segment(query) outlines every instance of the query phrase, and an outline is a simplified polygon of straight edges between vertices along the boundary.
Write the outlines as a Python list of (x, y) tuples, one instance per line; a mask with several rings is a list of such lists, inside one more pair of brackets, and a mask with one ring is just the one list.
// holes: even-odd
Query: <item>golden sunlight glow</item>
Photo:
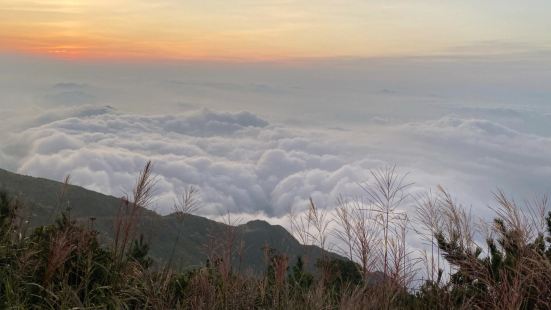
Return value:
[[(67, 58), (122, 58), (209, 59), (267, 59), (313, 57), (415, 55), (437, 52), (474, 41), (497, 40), (515, 35), (517, 25), (509, 19), (490, 19), (487, 13), (496, 11), (482, 6), (460, 5), (471, 1), (405, 1), (323, 0), (309, 1), (287, 0), (234, 0), (230, 1), (198, 0), (181, 1), (177, 0), (149, 1), (143, 0), (7, 0), (0, 2), (0, 51), (13, 51)], [(536, 39), (539, 33), (533, 32)]]

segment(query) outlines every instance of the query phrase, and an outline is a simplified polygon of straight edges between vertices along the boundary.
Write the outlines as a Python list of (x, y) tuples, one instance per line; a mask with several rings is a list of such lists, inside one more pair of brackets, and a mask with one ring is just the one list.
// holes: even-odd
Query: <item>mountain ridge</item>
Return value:
[[(203, 217), (189, 214), (182, 218), (173, 213), (165, 216), (141, 207), (141, 217), (138, 229), (150, 246), (150, 255), (159, 263), (173, 262), (176, 267), (183, 268), (204, 265), (209, 255), (209, 251), (215, 251), (226, 243), (232, 241), (236, 253), (241, 253), (241, 257), (232, 257), (233, 265), (250, 269), (255, 273), (262, 272), (266, 266), (266, 246), (278, 253), (288, 255), (291, 265), (300, 255), (312, 263), (306, 268), (313, 270), (313, 263), (324, 254), (334, 257), (341, 257), (333, 253), (325, 252), (315, 246), (301, 244), (282, 226), (274, 225), (262, 220), (254, 220), (235, 226), (228, 225)], [(68, 208), (71, 217), (82, 223), (92, 225), (99, 233), (100, 240), (107, 244), (114, 234), (114, 220), (121, 203), (121, 199), (89, 190), (77, 185), (68, 185), (63, 202), (58, 198), (63, 183), (47, 179), (14, 173), (0, 168), (0, 189), (23, 200), (25, 206), (23, 213), (33, 227), (52, 223), (62, 210)], [(224, 240), (234, 234), (234, 240)]]

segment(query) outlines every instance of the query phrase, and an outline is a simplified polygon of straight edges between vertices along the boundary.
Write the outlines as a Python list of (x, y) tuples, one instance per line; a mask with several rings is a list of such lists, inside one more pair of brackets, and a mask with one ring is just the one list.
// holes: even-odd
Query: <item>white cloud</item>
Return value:
[(189, 183), (201, 188), (204, 215), (217, 216), (222, 209), (243, 214), (263, 213), (270, 217), (281, 217), (292, 207), (304, 208), (311, 195), (320, 207), (332, 207), (338, 194), (361, 195), (358, 183), (369, 179), (369, 169), (396, 163), (405, 171), (409, 170), (418, 190), (442, 184), (461, 195), (462, 199), (484, 213), (492, 191), (499, 187), (524, 195), (547, 191), (546, 182), (551, 176), (551, 139), (517, 131), (499, 123), (483, 119), (451, 117), (399, 124), (372, 125), (368, 130), (355, 132), (352, 140), (350, 131), (299, 129), (271, 124), (250, 112), (224, 113), (204, 109), (183, 114), (149, 116), (120, 113), (110, 108), (80, 107), (70, 112), (66, 109), (51, 111), (47, 118), (53, 120), (43, 124), (44, 116), (32, 127), (16, 135), (2, 148), (20, 172), (60, 180), (70, 172), (74, 183), (109, 194), (119, 195), (130, 188), (138, 172), (147, 160), (153, 160), (158, 178), (156, 209), (162, 213), (170, 212), (174, 200)]
[(75, 117), (70, 117), (28, 129), (19, 134), (6, 148), (13, 151), (13, 155), (21, 158), (17, 164), (19, 172), (48, 177), (59, 180), (70, 173), (74, 183), (106, 193), (120, 195), (123, 188), (128, 189), (146, 160), (153, 160), (158, 178), (158, 211), (166, 213), (171, 211), (172, 203), (178, 194), (182, 192), (186, 184), (194, 184), (200, 187), (207, 215), (216, 215), (222, 207), (234, 212), (253, 213), (260, 211), (271, 216), (282, 216), (294, 204), (303, 202), (311, 195), (330, 202), (336, 193), (361, 181), (365, 176), (349, 166), (345, 156), (333, 150), (330, 142), (309, 133), (302, 135), (290, 129), (272, 125), (250, 113), (223, 113), (204, 110), (178, 115), (141, 116), (117, 113), (112, 111), (103, 113), (88, 113), (78, 110)]

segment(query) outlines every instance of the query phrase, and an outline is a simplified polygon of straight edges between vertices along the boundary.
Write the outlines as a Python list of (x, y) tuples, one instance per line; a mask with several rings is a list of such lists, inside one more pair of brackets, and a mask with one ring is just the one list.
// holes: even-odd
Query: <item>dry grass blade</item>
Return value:
[(200, 191), (194, 186), (188, 186), (184, 191), (181, 196), (179, 201), (174, 204), (174, 210), (177, 216), (182, 220), (188, 215), (195, 213), (199, 209), (200, 205), (200, 201), (198, 197)]
[(131, 241), (135, 239), (136, 235), (136, 229), (139, 222), (142, 210), (146, 208), (150, 207), (153, 197), (153, 192), (155, 183), (155, 179), (152, 175), (152, 165), (151, 161), (148, 161), (143, 169), (140, 173), (137, 179), (136, 184), (132, 192), (133, 196), (133, 200), (131, 201), (127, 198), (123, 198), (115, 220), (115, 225), (114, 248), (116, 256), (120, 258), (125, 254)]

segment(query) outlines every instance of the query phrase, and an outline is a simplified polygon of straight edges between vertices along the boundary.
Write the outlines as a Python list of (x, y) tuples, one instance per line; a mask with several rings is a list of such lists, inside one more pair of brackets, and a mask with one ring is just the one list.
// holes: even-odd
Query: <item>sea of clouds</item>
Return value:
[(145, 115), (123, 113), (109, 107), (91, 107), (74, 108), (72, 116), (64, 109), (56, 120), (12, 134), (3, 145), (4, 161), (17, 172), (59, 180), (70, 174), (74, 183), (100, 192), (118, 196), (129, 190), (147, 160), (152, 160), (157, 178), (155, 209), (164, 214), (172, 212), (173, 203), (188, 185), (199, 187), (203, 205), (202, 214), (213, 217), (225, 211), (246, 214), (260, 213), (268, 217), (283, 217), (292, 207), (304, 208), (310, 196), (323, 207), (332, 207), (338, 195), (362, 195), (359, 184), (370, 180), (369, 170), (396, 164), (403, 173), (410, 172), (409, 180), (415, 183), (414, 192), (441, 184), (446, 186), (470, 203), (484, 203), (491, 191), (501, 187), (523, 193), (545, 191), (551, 172), (551, 138), (521, 132), (484, 119), (467, 119), (448, 116), (435, 120), (389, 125), (376, 123), (364, 131), (303, 129), (271, 123), (249, 112), (217, 112), (206, 109), (177, 114)]
[[(520, 199), (551, 191), (551, 116), (548, 101), (551, 96), (544, 79), (550, 75), (549, 62), (516, 58), (488, 59), (428, 59), (350, 60), (316, 64), (265, 65), (234, 65), (198, 64), (160, 69), (150, 66), (136, 69), (130, 65), (112, 68), (106, 65), (69, 63), (4, 56), (5, 66), (12, 74), (0, 77), (0, 111), (2, 115), (0, 144), (0, 167), (20, 173), (60, 180), (70, 173), (73, 184), (116, 196), (129, 192), (140, 170), (148, 160), (153, 161), (156, 178), (156, 196), (152, 208), (163, 214), (172, 213), (174, 202), (190, 184), (199, 188), (202, 207), (198, 213), (215, 219), (228, 210), (245, 218), (262, 218), (289, 226), (285, 217), (291, 208), (305, 209), (311, 196), (321, 208), (332, 209), (338, 196), (363, 196), (360, 185), (371, 182), (370, 170), (397, 164), (400, 173), (407, 173), (412, 192), (419, 193), (443, 185), (476, 214), (485, 217), (491, 216), (492, 192), (500, 188)], [(407, 209), (415, 203), (411, 201), (403, 208)]]
[(70, 172), (73, 182), (87, 188), (114, 195), (121, 195), (125, 189), (129, 189), (147, 160), (153, 161), (155, 174), (157, 179), (155, 207), (157, 211), (164, 214), (172, 212), (173, 203), (188, 185), (194, 185), (199, 188), (203, 205), (202, 214), (216, 216), (221, 210), (242, 213), (263, 213), (269, 216), (283, 216), (294, 205), (305, 205), (311, 195), (324, 204), (338, 194), (353, 191), (367, 176), (366, 172), (377, 165), (368, 159), (359, 160), (349, 159), (345, 153), (349, 148), (326, 133), (304, 132), (272, 124), (248, 112), (226, 113), (204, 109), (176, 115), (140, 115), (119, 113), (111, 108), (85, 108), (76, 110), (74, 118), (65, 115), (59, 120), (28, 129), (14, 135), (3, 148), (13, 159), (12, 165), (18, 172), (60, 180)]

